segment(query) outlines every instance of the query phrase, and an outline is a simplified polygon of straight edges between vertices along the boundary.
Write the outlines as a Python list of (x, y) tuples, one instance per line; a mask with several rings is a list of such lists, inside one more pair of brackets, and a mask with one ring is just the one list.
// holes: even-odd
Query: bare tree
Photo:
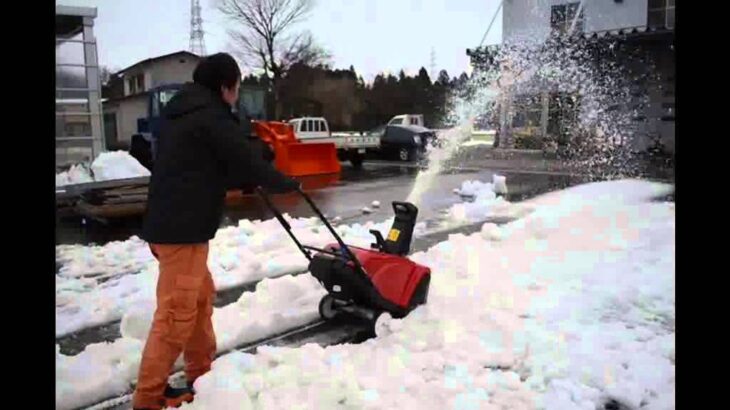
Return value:
[(109, 81), (110, 80), (112, 75), (115, 73), (115, 69), (102, 65), (99, 69), (102, 85), (106, 85)]
[(282, 79), (293, 64), (317, 65), (326, 62), (330, 56), (326, 51), (316, 45), (310, 33), (305, 31), (292, 34), (292, 27), (307, 17), (313, 6), (313, 0), (219, 0), (217, 6), (222, 13), (238, 25), (228, 33), (234, 42), (235, 49), (234, 53), (247, 65), (253, 68), (263, 69), (266, 75), (273, 81), (275, 104), (275, 117), (280, 117), (281, 108), (279, 91)]

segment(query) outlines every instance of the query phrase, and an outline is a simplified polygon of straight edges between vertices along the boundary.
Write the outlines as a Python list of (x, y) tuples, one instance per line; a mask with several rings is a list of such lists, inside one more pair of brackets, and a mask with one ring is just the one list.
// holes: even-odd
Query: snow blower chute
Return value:
[(341, 166), (337, 156), (336, 146), (332, 143), (302, 143), (297, 140), (291, 125), (282, 122), (268, 121), (254, 121), (252, 125), (254, 131), (262, 140), (273, 148), (275, 155), (274, 164), (276, 169), (289, 176), (297, 177), (301, 176), (337, 173), (341, 172)]
[(300, 243), (288, 223), (263, 190), (259, 187), (257, 191), (267, 205), (301, 251), (309, 261), (309, 271), (329, 293), (320, 300), (319, 313), (323, 319), (330, 320), (343, 315), (347, 315), (367, 319), (374, 325), (381, 314), (385, 312), (396, 318), (404, 317), (417, 306), (426, 303), (430, 281), (430, 269), (407, 258), (418, 211), (414, 205), (406, 202), (393, 202), (395, 219), (387, 238), (383, 238), (379, 231), (371, 230), (376, 239), (369, 249), (346, 245), (308, 195), (300, 189), (298, 191), (334, 237), (337, 243), (318, 248)]

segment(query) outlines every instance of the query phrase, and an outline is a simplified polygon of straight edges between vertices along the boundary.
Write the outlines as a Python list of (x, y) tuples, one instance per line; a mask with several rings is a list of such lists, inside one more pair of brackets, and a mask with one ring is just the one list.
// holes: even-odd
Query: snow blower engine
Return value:
[(289, 224), (271, 201), (266, 192), (258, 188), (259, 194), (300, 250), (309, 261), (309, 271), (329, 293), (320, 300), (319, 312), (322, 319), (329, 320), (343, 316), (358, 317), (369, 321), (374, 325), (380, 315), (385, 312), (396, 318), (402, 318), (419, 305), (426, 304), (430, 281), (430, 269), (414, 262), (406, 257), (409, 252), (418, 210), (413, 204), (405, 202), (392, 202), (395, 217), (392, 227), (385, 239), (378, 230), (370, 230), (376, 240), (369, 249), (346, 245), (308, 195), (300, 189), (298, 191), (338, 242), (328, 245), (323, 249), (301, 244), (294, 234)]

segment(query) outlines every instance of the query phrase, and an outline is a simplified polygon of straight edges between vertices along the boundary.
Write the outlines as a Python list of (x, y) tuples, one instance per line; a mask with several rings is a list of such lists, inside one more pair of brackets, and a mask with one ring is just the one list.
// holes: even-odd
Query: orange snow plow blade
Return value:
[(315, 143), (307, 144), (298, 142), (291, 125), (280, 122), (253, 122), (253, 128), (256, 134), (265, 142), (273, 147), (275, 155), (274, 166), (281, 172), (289, 176), (300, 176), (338, 173), (342, 170), (337, 156), (336, 148), (333, 143)]

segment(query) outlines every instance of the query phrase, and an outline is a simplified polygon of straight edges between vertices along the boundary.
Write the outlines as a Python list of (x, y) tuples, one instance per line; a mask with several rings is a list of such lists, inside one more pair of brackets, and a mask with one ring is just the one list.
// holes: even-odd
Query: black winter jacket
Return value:
[(153, 167), (149, 188), (147, 208), (142, 235), (143, 239), (150, 243), (163, 244), (202, 243), (213, 238), (220, 223), (227, 189), (249, 186), (261, 186), (273, 193), (282, 193), (295, 190), (300, 183), (281, 174), (263, 159), (262, 147), (254, 145), (250, 139), (247, 124), (242, 125), (226, 103), (217, 95), (201, 85), (188, 83), (173, 98), (164, 109), (160, 129), (157, 157)]

